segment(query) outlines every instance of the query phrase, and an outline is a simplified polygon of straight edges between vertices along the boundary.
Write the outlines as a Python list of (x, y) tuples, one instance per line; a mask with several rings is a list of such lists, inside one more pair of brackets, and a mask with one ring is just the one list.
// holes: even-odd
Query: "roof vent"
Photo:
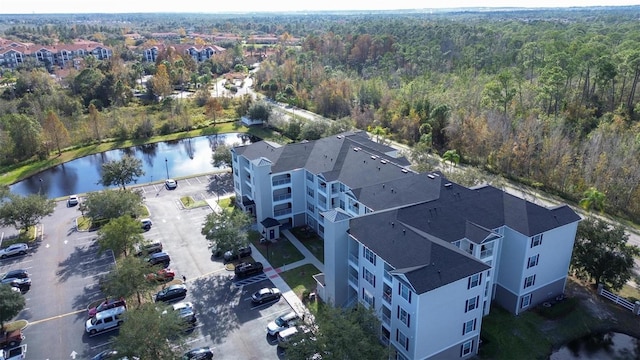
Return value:
[(449, 188), (453, 185), (451, 183), (447, 183), (443, 185), (447, 188)]
[(435, 176), (432, 174), (428, 174), (427, 176), (431, 179), (435, 179)]
[(403, 169), (402, 167), (401, 172), (406, 173), (408, 173), (408, 170), (404, 168)]
[(387, 160), (383, 159), (380, 161), (382, 164), (387, 164)]

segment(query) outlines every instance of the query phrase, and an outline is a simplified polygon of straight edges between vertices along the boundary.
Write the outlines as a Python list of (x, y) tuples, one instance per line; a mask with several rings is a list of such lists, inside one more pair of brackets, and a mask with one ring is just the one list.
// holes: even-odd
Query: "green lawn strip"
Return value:
[(12, 322), (6, 323), (3, 329), (3, 331), (11, 332), (12, 331), (20, 329), (24, 329), (28, 324), (28, 320), (17, 320)]
[(299, 298), (303, 293), (310, 292), (316, 288), (316, 282), (312, 276), (321, 272), (313, 264), (305, 264), (305, 265), (289, 270), (280, 273), (280, 275)]
[(324, 243), (322, 239), (313, 232), (305, 231), (300, 227), (290, 229), (291, 233), (316, 257), (319, 261), (324, 262)]
[(205, 200), (196, 201), (190, 196), (185, 196), (180, 198), (180, 200), (184, 207), (187, 208), (195, 208), (200, 207), (207, 206), (207, 204)]
[(260, 234), (254, 231), (250, 231), (249, 238), (252, 243), (264, 257), (268, 260), (272, 267), (277, 268), (303, 259), (304, 257), (297, 249), (296, 247), (287, 240), (283, 238), (280, 239), (276, 242), (272, 243), (268, 246), (269, 254), (267, 254), (267, 245), (259, 243)]

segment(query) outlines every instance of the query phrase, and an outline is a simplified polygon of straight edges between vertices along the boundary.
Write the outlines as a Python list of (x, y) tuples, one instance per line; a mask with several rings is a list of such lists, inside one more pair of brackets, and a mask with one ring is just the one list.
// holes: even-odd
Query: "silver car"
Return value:
[(0, 258), (5, 258), (10, 256), (19, 255), (25, 255), (27, 252), (29, 248), (27, 244), (23, 243), (17, 243), (9, 246), (3, 249), (0, 249)]

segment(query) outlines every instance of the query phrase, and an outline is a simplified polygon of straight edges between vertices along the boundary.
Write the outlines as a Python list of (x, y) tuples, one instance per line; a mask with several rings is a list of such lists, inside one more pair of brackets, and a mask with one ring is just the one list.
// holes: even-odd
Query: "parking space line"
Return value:
[(106, 271), (102, 272), (88, 276), (82, 278), (82, 279), (86, 279), (98, 277), (106, 274), (110, 273), (110, 271)]
[(202, 182), (199, 178), (199, 177), (194, 178), (200, 183), (202, 183)]
[(187, 178), (183, 180), (186, 181), (189, 186), (192, 184), (190, 183), (188, 178)]
[(91, 350), (93, 350), (103, 347), (107, 346), (113, 343), (115, 341), (109, 341), (107, 342), (90, 347)]
[(18, 266), (22, 264), (28, 263), (34, 261), (32, 260), (24, 260), (26, 261), (17, 262), (19, 263), (8, 264), (0, 266), (0, 269), (7, 267)]

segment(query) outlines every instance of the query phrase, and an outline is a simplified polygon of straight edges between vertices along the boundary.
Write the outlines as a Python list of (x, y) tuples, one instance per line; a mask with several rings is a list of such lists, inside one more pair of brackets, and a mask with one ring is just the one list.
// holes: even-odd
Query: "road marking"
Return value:
[(202, 182), (199, 178), (199, 177), (194, 178), (200, 183), (202, 183)]
[(109, 341), (107, 342), (90, 347), (91, 350), (93, 350), (103, 347), (107, 346), (113, 343), (115, 341)]
[(88, 279), (102, 276), (103, 275), (110, 273), (110, 271), (105, 271), (103, 272), (102, 272), (92, 275), (84, 277), (82, 278), (84, 279)]
[(71, 352), (70, 357), (75, 360), (77, 355), (77, 353), (75, 350)]
[(32, 260), (27, 260), (12, 264), (8, 264), (0, 266), (0, 268), (10, 267), (17, 266), (34, 261)]
[(78, 310), (64, 314), (59, 315), (39, 320), (29, 322), (27, 326), (35, 325), (41, 323), (49, 321), (58, 319), (69, 316), (78, 314), (83, 312), (87, 310), (85, 309), (81, 309), (83, 310)]

